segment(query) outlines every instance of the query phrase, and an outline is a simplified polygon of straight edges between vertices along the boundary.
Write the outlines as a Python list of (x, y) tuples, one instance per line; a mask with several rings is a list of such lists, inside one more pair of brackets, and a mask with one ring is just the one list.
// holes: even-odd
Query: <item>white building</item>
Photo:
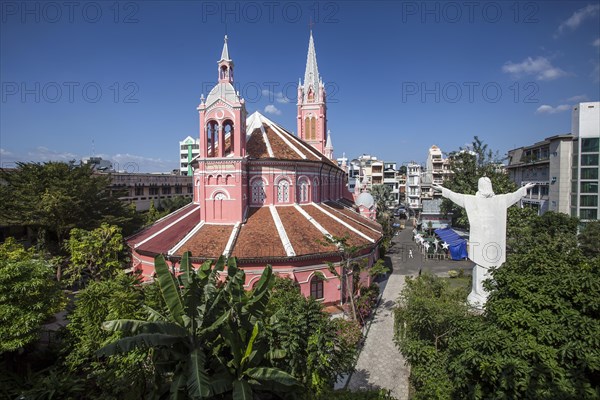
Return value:
[(179, 170), (181, 175), (192, 176), (192, 170), (191, 163), (192, 159), (200, 154), (199, 147), (199, 138), (194, 139), (190, 135), (183, 140), (179, 142), (180, 152), (179, 160), (180, 166)]
[(599, 189), (600, 121), (600, 102), (585, 102), (574, 106), (572, 114), (573, 154), (571, 198), (571, 215), (579, 217), (582, 223), (598, 219), (599, 211), (598, 201)]
[(421, 180), (422, 168), (420, 164), (413, 162), (407, 163), (406, 191), (407, 204), (410, 210), (414, 213), (421, 209)]
[(536, 184), (521, 201), (521, 206), (535, 208), (539, 216), (548, 210), (570, 214), (571, 168), (573, 138), (571, 134), (553, 136), (529, 146), (519, 147), (508, 152), (508, 164), (506, 168), (509, 178), (519, 186), (529, 183)]
[(584, 223), (598, 219), (599, 213), (598, 199), (600, 140), (600, 102), (585, 102), (574, 106), (572, 114), (572, 134), (556, 135), (534, 144), (509, 151), (509, 162), (506, 168), (511, 179), (518, 185), (534, 182), (536, 185), (525, 198), (521, 199), (521, 205), (535, 208), (540, 215), (547, 211), (563, 212), (579, 218)]

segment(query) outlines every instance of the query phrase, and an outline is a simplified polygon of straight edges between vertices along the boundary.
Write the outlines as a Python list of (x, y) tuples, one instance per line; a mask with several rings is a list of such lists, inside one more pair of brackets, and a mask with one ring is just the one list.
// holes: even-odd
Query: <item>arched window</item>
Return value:
[(322, 299), (324, 296), (324, 292), (323, 288), (324, 286), (323, 281), (319, 276), (315, 275), (311, 278), (310, 283), (310, 296), (314, 298), (315, 299)]
[(309, 86), (308, 96), (308, 102), (314, 102), (314, 91), (312, 86), (313, 85)]
[(298, 202), (301, 203), (305, 203), (309, 201), (309, 184), (306, 178), (301, 178), (298, 184)]
[(317, 138), (316, 125), (316, 118), (311, 118), (311, 132), (312, 136), (311, 139), (313, 139), (313, 140)]
[(307, 140), (311, 139), (311, 125), (310, 123), (311, 119), (310, 117), (306, 117), (304, 122), (304, 130), (305, 130), (304, 134), (304, 138)]
[(228, 77), (228, 69), (226, 65), (223, 65), (220, 70), (220, 78), (223, 79), (227, 79)]
[(313, 182), (312, 193), (312, 202), (319, 202), (319, 183), (318, 178), (314, 178)]
[(284, 179), (283, 179), (278, 183), (277, 188), (277, 199), (278, 203), (285, 203), (289, 202), (289, 187), (290, 185), (288, 181)]
[(207, 136), (207, 157), (214, 157), (217, 155), (216, 150), (218, 146), (218, 123), (215, 121), (209, 121), (207, 124), (207, 130), (206, 128)]
[(254, 205), (262, 205), (265, 201), (266, 198), (265, 185), (262, 179), (259, 178), (254, 180), (251, 184), (251, 203)]
[(232, 121), (227, 120), (223, 122), (224, 138), (224, 151), (223, 156), (227, 156), (232, 153), (234, 149), (233, 145), (234, 141), (234, 126)]

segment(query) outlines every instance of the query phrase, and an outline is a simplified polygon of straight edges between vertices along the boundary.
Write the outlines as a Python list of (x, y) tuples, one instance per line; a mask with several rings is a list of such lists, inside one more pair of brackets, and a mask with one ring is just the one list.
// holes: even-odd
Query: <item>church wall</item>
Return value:
[[(339, 304), (341, 297), (341, 289), (340, 280), (333, 274), (329, 270), (328, 266), (324, 261), (335, 261), (331, 258), (328, 260), (306, 260), (272, 265), (274, 274), (283, 277), (287, 277), (294, 280), (299, 284), (301, 292), (306, 297), (310, 296), (310, 282), (317, 272), (320, 272), (326, 279), (323, 283), (323, 298), (319, 300), (328, 305), (335, 304)], [(154, 261), (153, 257), (137, 254), (134, 250), (133, 255), (133, 270), (140, 273), (142, 281), (152, 281), (154, 273)], [(251, 290), (254, 284), (259, 280), (266, 263), (237, 265), (242, 267), (246, 274), (245, 289)], [(371, 284), (371, 278), (367, 271), (361, 274), (360, 278), (362, 286), (367, 286)], [(367, 255), (368, 268), (372, 265), (377, 255), (377, 251)], [(341, 274), (341, 267), (337, 266), (336, 270), (338, 274)], [(193, 263), (194, 267), (198, 268), (201, 263)], [(224, 281), (226, 277), (226, 272), (221, 277)], [(348, 277), (348, 284), (352, 282)]]

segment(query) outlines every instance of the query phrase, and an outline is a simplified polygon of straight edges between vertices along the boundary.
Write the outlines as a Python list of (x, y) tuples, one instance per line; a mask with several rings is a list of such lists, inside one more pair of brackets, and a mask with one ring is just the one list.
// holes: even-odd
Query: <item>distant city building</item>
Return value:
[(451, 176), (452, 172), (450, 169), (450, 159), (444, 158), (441, 150), (438, 146), (434, 145), (429, 148), (425, 169), (421, 181), (421, 201), (426, 200), (441, 198), (441, 192), (433, 190), (432, 184), (436, 184), (443, 185), (446, 180)]
[(451, 225), (451, 220), (448, 216), (444, 215), (441, 211), (442, 198), (438, 198), (434, 199), (422, 200), (422, 210), (419, 216), (419, 224), (421, 225), (421, 229), (425, 229), (429, 227), (429, 223), (433, 229), (444, 228)]
[(180, 153), (179, 154), (179, 162), (180, 166), (179, 170), (181, 175), (192, 176), (193, 172), (191, 161), (200, 154), (200, 145), (199, 138), (194, 139), (190, 135), (183, 140), (179, 142)]
[(599, 192), (600, 116), (600, 102), (586, 102), (577, 104), (573, 109), (572, 116), (573, 152), (571, 202), (571, 215), (579, 217), (583, 224), (590, 221), (598, 220), (599, 210), (598, 196)]
[(85, 165), (91, 165), (95, 171), (106, 171), (104, 172), (114, 171), (113, 165), (111, 161), (102, 159), (101, 157), (94, 156), (90, 157), (82, 158), (81, 163)]
[(108, 173), (102, 172), (98, 172), (99, 175), (108, 175), (111, 179), (110, 190), (120, 197), (119, 199), (128, 203), (135, 203), (137, 211), (144, 211), (149, 209), (152, 201), (157, 208), (161, 200), (178, 197), (192, 197), (193, 193), (192, 176), (185, 176), (166, 173), (162, 174), (152, 173), (128, 173), (114, 172)]
[(509, 159), (506, 168), (511, 179), (519, 186), (530, 182), (537, 184), (521, 202), (522, 206), (535, 208), (540, 215), (547, 211), (563, 212), (579, 218), (584, 223), (598, 219), (599, 211), (598, 203), (600, 120), (600, 102), (585, 102), (574, 106), (572, 114), (572, 134), (556, 135), (529, 146), (519, 147), (508, 152)]
[(421, 188), (422, 166), (414, 161), (407, 164), (406, 187), (406, 193), (407, 205), (410, 210), (414, 213), (418, 212), (421, 208)]
[[(337, 159), (338, 165), (346, 164), (346, 168), (348, 175), (348, 188), (353, 193), (370, 192), (373, 186), (378, 185), (384, 185), (389, 187), (393, 196), (393, 200), (388, 202), (388, 208), (392, 208), (397, 207), (400, 203), (400, 182), (404, 180), (397, 169), (397, 163), (379, 160), (376, 156), (364, 154), (359, 157), (348, 162), (348, 159), (344, 157)], [(357, 183), (360, 186), (358, 192), (356, 190)]]
[(508, 152), (508, 163), (506, 167), (509, 178), (519, 186), (529, 183), (536, 183), (536, 186), (529, 190), (528, 195), (521, 199), (521, 206), (537, 209), (539, 216), (548, 210), (570, 214), (571, 170), (571, 165), (573, 142), (573, 135), (569, 134), (551, 136), (544, 140), (529, 146), (519, 147)]

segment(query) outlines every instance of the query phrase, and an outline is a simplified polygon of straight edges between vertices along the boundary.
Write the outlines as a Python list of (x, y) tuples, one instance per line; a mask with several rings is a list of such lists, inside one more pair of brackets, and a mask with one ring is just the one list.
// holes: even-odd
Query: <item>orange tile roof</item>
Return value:
[(207, 258), (217, 258), (223, 254), (228, 241), (234, 227), (230, 225), (208, 225), (208, 224), (201, 227), (199, 231), (197, 232), (181, 246), (176, 255), (180, 256), (187, 251), (191, 251), (192, 256)]
[(287, 206), (280, 206), (277, 210), (288, 237), (297, 256), (323, 253), (330, 252), (337, 252), (337, 247), (331, 244), (324, 245), (320, 243), (325, 241), (323, 233), (320, 231), (301, 214), (295, 207)]
[(268, 206), (259, 208), (251, 208), (249, 214), (247, 222), (241, 226), (235, 245), (232, 250), (231, 255), (242, 259), (247, 258), (287, 257), (287, 255), (283, 246)]
[(333, 236), (339, 238), (348, 237), (348, 244), (351, 246), (361, 246), (371, 244), (369, 241), (328, 216), (317, 208), (312, 205), (303, 205), (302, 208), (326, 230)]
[[(359, 223), (367, 226), (380, 232), (381, 230), (381, 225), (375, 221), (365, 217), (354, 211), (336, 202), (330, 201), (324, 203), (326, 208), (329, 207), (328, 210), (331, 212), (337, 212), (344, 215), (349, 218), (350, 218)], [(330, 210), (333, 209), (334, 211)]]

